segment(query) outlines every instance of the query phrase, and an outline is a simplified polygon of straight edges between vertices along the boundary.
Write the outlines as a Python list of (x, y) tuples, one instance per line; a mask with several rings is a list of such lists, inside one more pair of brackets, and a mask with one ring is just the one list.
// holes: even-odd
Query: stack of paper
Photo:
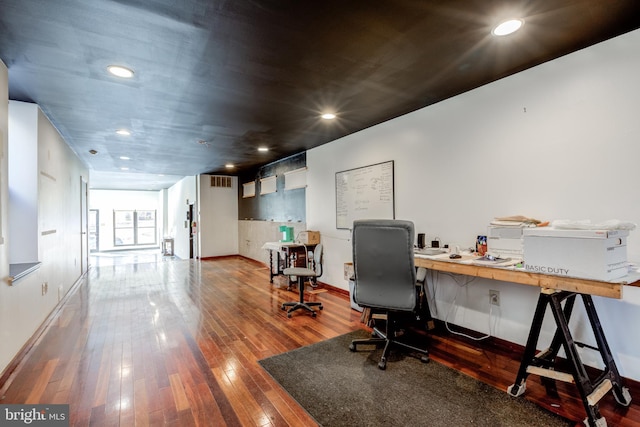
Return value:
[(539, 220), (532, 218), (527, 217), (520, 215), (514, 215), (516, 216), (496, 217), (492, 222), (491, 220), (490, 225), (494, 226), (507, 227), (530, 227), (541, 226), (543, 223)]

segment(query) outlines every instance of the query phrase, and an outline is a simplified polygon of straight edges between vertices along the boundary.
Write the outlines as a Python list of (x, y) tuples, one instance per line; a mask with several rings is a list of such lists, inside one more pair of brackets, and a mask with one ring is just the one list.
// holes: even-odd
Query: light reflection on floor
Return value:
[(173, 260), (176, 256), (166, 256), (162, 254), (161, 250), (156, 248), (157, 249), (144, 249), (119, 251), (93, 252), (89, 254), (89, 262), (92, 267), (97, 267), (118, 265), (148, 263), (154, 263)]

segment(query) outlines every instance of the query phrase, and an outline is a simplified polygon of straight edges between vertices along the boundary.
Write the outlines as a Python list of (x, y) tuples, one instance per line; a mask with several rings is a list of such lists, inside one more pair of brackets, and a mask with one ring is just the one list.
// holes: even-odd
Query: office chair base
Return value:
[(286, 307), (291, 307), (287, 312), (287, 317), (290, 318), (293, 311), (300, 309), (304, 309), (312, 313), (312, 317), (316, 317), (316, 311), (311, 308), (313, 306), (317, 306), (321, 311), (323, 308), (322, 303), (318, 302), (286, 302), (282, 304), (282, 310), (286, 310)]
[(378, 346), (384, 343), (384, 348), (383, 353), (378, 364), (378, 368), (382, 370), (386, 370), (387, 357), (393, 344), (397, 345), (408, 349), (420, 354), (420, 358), (421, 362), (425, 363), (429, 362), (428, 350), (413, 346), (407, 343), (396, 340), (392, 338), (388, 338), (387, 334), (373, 327), (373, 333), (374, 337), (367, 339), (360, 339), (352, 340), (349, 346), (350, 351), (357, 352), (357, 345), (373, 345)]

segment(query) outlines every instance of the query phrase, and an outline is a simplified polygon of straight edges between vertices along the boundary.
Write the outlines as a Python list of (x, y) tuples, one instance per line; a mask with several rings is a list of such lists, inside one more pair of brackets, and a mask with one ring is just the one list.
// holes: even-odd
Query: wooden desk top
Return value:
[(433, 270), (484, 278), (534, 286), (606, 297), (620, 299), (622, 298), (623, 285), (640, 286), (640, 277), (622, 277), (619, 282), (606, 282), (594, 280), (534, 273), (519, 269), (479, 265), (445, 259), (415, 257), (415, 267), (422, 267)]

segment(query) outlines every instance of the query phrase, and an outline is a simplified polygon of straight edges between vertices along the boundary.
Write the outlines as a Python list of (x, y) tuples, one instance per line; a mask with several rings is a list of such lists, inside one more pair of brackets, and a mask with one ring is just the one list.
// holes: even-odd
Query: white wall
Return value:
[[(167, 216), (168, 236), (173, 237), (175, 246), (174, 253), (177, 257), (184, 259), (189, 259), (189, 241), (190, 227), (187, 223), (186, 214), (190, 204), (194, 204), (194, 212), (198, 213), (196, 180), (196, 176), (189, 176), (184, 178), (168, 189), (168, 207)], [(195, 252), (194, 257), (199, 256)]]
[[(344, 289), (349, 286), (343, 277), (343, 263), (351, 260), (350, 233), (335, 228), (335, 208), (334, 175), (339, 171), (389, 160), (395, 160), (395, 190), (396, 218), (414, 220), (417, 232), (425, 232), (428, 239), (438, 236), (443, 243), (469, 247), (495, 216), (521, 214), (545, 220), (568, 218), (598, 221), (616, 218), (640, 223), (640, 194), (637, 190), (640, 173), (636, 163), (640, 157), (640, 121), (636, 118), (640, 107), (640, 57), (636, 52), (640, 42), (640, 30), (630, 33), (520, 73), (426, 108), (307, 151), (307, 228), (320, 231), (325, 248), (325, 282)], [(458, 287), (449, 276), (439, 274), (436, 279), (434, 306), (436, 318), (445, 319), (457, 292), (456, 304), (448, 319), (456, 324), (521, 344), (525, 343), (538, 293), (536, 288), (477, 279), (468, 287)], [(640, 341), (629, 337), (629, 325), (640, 324), (640, 288), (625, 287), (623, 300), (595, 298), (604, 328), (622, 375), (640, 380)], [(579, 309), (573, 321), (577, 339), (594, 344), (590, 332), (586, 332), (584, 317)], [(489, 288), (501, 291), (501, 305), (494, 317), (490, 332), (488, 294)], [(630, 260), (640, 260), (640, 230), (635, 230), (628, 240), (628, 251)], [(586, 350), (582, 355), (587, 363), (600, 366), (592, 351)], [(550, 322), (545, 322), (545, 340), (553, 332)]]
[[(4, 349), (7, 342), (11, 342), (11, 328), (3, 325), (11, 325), (10, 309), (12, 303), (10, 289), (6, 281), (10, 273), (9, 267), (8, 234), (8, 204), (9, 200), (8, 193), (8, 112), (8, 71), (4, 63), (0, 59), (0, 279), (0, 340), (3, 344), (0, 348)], [(0, 350), (0, 372), (2, 372), (13, 355), (14, 347), (7, 350)]]
[[(6, 239), (0, 250), (0, 267), (4, 281), (0, 285), (0, 371), (3, 371), (17, 353), (47, 317), (70, 288), (81, 276), (81, 179), (88, 181), (88, 170), (74, 154), (43, 113), (37, 109), (37, 132), (37, 171), (38, 217), (35, 225), (37, 229), (38, 249), (37, 259), (42, 263), (39, 269), (9, 286), (5, 280), (9, 274), (7, 252), (11, 252), (13, 239)], [(3, 232), (12, 227), (11, 219), (5, 207), (8, 202), (6, 168), (20, 167), (20, 164), (9, 164), (3, 159), (1, 196)], [(0, 81), (0, 123), (3, 127), (2, 133), (6, 135), (7, 78), (5, 67), (0, 67), (2, 71)], [(48, 291), (43, 295), (42, 284), (48, 285)]]
[(105, 251), (119, 249), (131, 249), (131, 246), (119, 247), (114, 246), (113, 210), (156, 210), (156, 219), (157, 233), (155, 245), (148, 245), (151, 247), (160, 247), (164, 234), (164, 200), (163, 202), (164, 191), (134, 191), (112, 190), (90, 190), (89, 204), (89, 208), (99, 210), (99, 251)]
[(232, 187), (214, 187), (210, 185), (212, 175), (201, 175), (197, 177), (198, 187), (198, 215), (197, 228), (200, 247), (198, 255), (202, 258), (238, 254), (238, 181), (237, 177), (231, 177)]

